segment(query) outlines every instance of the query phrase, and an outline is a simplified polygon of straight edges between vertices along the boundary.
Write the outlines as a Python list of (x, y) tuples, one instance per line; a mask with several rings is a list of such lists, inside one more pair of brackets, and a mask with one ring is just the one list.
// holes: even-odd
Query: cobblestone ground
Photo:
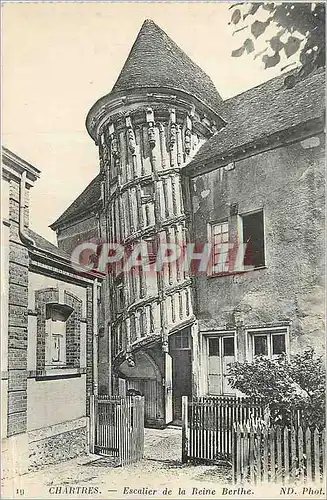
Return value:
[(92, 455), (80, 457), (33, 472), (7, 482), (3, 485), (2, 498), (106, 498), (110, 499), (125, 498), (145, 498), (152, 495), (161, 496), (164, 488), (173, 489), (170, 498), (177, 498), (179, 488), (185, 489), (186, 496), (191, 495), (193, 488), (202, 489), (221, 490), (222, 485), (228, 483), (230, 476), (230, 469), (225, 466), (213, 466), (181, 464), (181, 429), (169, 428), (164, 430), (146, 429), (145, 434), (145, 448), (144, 459), (140, 462), (123, 467), (116, 467), (112, 460)]

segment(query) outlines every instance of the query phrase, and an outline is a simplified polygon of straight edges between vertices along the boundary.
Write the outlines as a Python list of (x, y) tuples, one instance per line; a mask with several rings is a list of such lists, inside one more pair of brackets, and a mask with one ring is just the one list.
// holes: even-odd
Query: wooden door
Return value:
[(187, 349), (181, 349), (172, 351), (173, 363), (173, 419), (179, 421), (181, 420), (182, 416), (182, 396), (191, 396), (192, 392), (192, 380), (191, 357), (191, 350)]

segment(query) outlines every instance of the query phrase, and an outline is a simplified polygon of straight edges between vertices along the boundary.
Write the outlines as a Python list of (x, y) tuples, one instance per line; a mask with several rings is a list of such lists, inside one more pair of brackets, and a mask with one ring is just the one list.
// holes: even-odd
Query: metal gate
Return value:
[(119, 465), (126, 465), (143, 459), (144, 443), (144, 398), (140, 396), (117, 397), (113, 396), (91, 396), (92, 428), (92, 444), (93, 452), (100, 455), (110, 457), (116, 457)]

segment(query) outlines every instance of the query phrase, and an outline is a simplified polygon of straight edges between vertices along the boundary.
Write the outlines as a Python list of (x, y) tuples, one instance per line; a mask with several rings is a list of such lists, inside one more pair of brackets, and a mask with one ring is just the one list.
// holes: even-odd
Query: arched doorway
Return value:
[(148, 427), (160, 427), (164, 425), (164, 411), (163, 396), (162, 375), (155, 361), (149, 353), (141, 350), (134, 354), (135, 366), (131, 367), (125, 360), (119, 367), (120, 375), (124, 377), (125, 381), (125, 390), (134, 389), (140, 392), (144, 397), (144, 403), (145, 425)]

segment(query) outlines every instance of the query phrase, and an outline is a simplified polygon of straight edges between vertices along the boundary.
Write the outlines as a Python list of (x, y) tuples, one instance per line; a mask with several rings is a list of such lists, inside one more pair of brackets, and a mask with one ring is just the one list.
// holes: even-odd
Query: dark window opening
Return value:
[(224, 337), (223, 340), (223, 356), (234, 356), (234, 338), (230, 337)]
[(190, 349), (190, 339), (189, 330), (185, 329), (173, 335), (172, 336), (170, 340), (171, 342), (171, 348), (174, 349)]
[(216, 338), (209, 338), (209, 356), (219, 356), (219, 339), (218, 337)]
[(147, 323), (146, 314), (144, 309), (141, 309), (139, 313), (140, 334), (142, 338), (143, 337), (146, 336), (147, 330)]
[(66, 322), (69, 317), (73, 311), (73, 309), (69, 306), (65, 304), (53, 303), (49, 303), (47, 304), (46, 305), (46, 320), (59, 321)]
[(277, 335), (273, 335), (272, 338), (272, 354), (274, 355), (278, 355), (286, 352), (285, 339), (285, 335), (283, 334), (279, 334)]
[(130, 319), (130, 326), (131, 342), (133, 343), (137, 338), (136, 326), (135, 315), (133, 314)]
[(147, 185), (143, 185), (141, 189), (142, 189), (142, 196), (151, 196), (153, 193), (153, 185), (151, 184), (145, 184)]
[(264, 245), (264, 235), (263, 212), (261, 211), (259, 212), (243, 216), (243, 242), (247, 244), (244, 259), (244, 266), (254, 266), (254, 268), (261, 267), (265, 265)]
[(144, 240), (147, 246), (147, 251), (148, 255), (149, 263), (152, 264), (156, 262), (156, 256), (155, 243), (155, 239), (153, 238), (149, 238)]
[(124, 307), (124, 297), (125, 299), (124, 293), (124, 289), (122, 285), (120, 285), (116, 288), (117, 298), (117, 311), (121, 311)]
[(254, 354), (257, 355), (268, 355), (268, 345), (267, 336), (265, 335), (256, 335), (258, 336), (254, 336)]

